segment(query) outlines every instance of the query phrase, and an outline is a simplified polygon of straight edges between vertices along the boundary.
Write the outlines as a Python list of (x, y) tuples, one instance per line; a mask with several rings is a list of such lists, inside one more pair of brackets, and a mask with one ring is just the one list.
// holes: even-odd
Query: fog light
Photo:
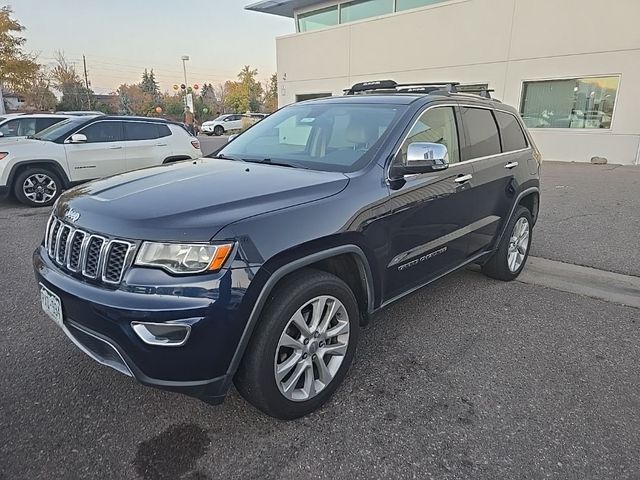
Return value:
[(156, 346), (167, 346), (178, 347), (185, 344), (191, 332), (191, 326), (182, 324), (153, 323), (145, 322), (131, 322), (131, 326), (134, 331), (144, 343)]

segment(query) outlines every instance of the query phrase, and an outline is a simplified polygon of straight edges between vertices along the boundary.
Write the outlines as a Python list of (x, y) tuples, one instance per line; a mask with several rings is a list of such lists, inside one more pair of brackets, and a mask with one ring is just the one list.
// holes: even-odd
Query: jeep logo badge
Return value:
[(75, 222), (80, 218), (81, 214), (70, 207), (65, 213), (64, 216), (65, 219), (71, 222)]

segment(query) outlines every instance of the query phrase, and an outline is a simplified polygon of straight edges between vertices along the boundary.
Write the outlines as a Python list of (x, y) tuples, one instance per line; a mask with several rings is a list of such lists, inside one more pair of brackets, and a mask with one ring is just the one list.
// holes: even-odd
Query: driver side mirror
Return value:
[(87, 138), (85, 134), (76, 133), (71, 136), (69, 140), (69, 143), (76, 144), (81, 143), (85, 143), (87, 142)]
[[(443, 170), (448, 168), (449, 162), (447, 147), (441, 144), (426, 142), (416, 142), (409, 144), (407, 150), (406, 161), (402, 162), (396, 160), (390, 171), (392, 178), (400, 178), (406, 175), (429, 173)], [(398, 155), (402, 155), (400, 151)]]

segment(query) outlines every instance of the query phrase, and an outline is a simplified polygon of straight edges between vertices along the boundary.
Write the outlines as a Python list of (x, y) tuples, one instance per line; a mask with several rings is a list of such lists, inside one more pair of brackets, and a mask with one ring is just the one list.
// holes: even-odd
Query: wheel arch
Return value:
[(537, 212), (539, 208), (539, 200), (540, 192), (538, 187), (534, 186), (525, 189), (517, 196), (515, 201), (512, 206), (508, 216), (506, 217), (499, 234), (494, 242), (494, 246), (499, 245), (505, 233), (507, 227), (518, 206), (522, 205), (528, 208), (527, 205), (522, 203), (523, 199), (527, 202), (531, 203), (535, 202), (536, 213), (531, 215), (534, 217), (534, 225), (537, 218)]
[(7, 185), (13, 188), (15, 177), (28, 168), (39, 167), (45, 167), (50, 169), (59, 176), (63, 183), (63, 188), (68, 188), (71, 183), (69, 178), (63, 167), (59, 163), (54, 160), (46, 159), (38, 159), (34, 160), (29, 160), (16, 163), (11, 169), (7, 181)]
[[(336, 275), (348, 284), (352, 290), (356, 287), (359, 292), (353, 291), (360, 308), (366, 307), (360, 311), (364, 316), (365, 321), (374, 308), (374, 286), (372, 274), (366, 255), (358, 245), (349, 244), (335, 247), (304, 256), (285, 264), (273, 272), (262, 287), (254, 304), (227, 372), (227, 382), (230, 383), (238, 368), (250, 339), (258, 323), (260, 315), (272, 293), (281, 281), (291, 274), (305, 268), (316, 268)], [(345, 278), (343, 276), (348, 269), (349, 262), (354, 262), (359, 274), (358, 279), (354, 278), (353, 273)]]

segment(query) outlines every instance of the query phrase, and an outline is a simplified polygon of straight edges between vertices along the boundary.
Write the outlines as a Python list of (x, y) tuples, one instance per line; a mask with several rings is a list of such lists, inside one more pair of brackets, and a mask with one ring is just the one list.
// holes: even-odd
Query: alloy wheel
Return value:
[(350, 329), (348, 312), (341, 301), (332, 296), (319, 296), (310, 300), (297, 310), (288, 322), (278, 342), (274, 363), (274, 373), (276, 382), (280, 391), (284, 397), (292, 401), (305, 401), (314, 397), (327, 387), (337, 373), (347, 353)]
[(23, 193), (27, 199), (36, 204), (44, 204), (49, 202), (57, 195), (57, 186), (54, 180), (49, 175), (42, 173), (34, 173), (26, 178), (22, 186)]
[(507, 255), (507, 263), (508, 267), (511, 272), (517, 272), (524, 262), (529, 244), (530, 226), (527, 218), (521, 217), (514, 226), (510, 239)]

